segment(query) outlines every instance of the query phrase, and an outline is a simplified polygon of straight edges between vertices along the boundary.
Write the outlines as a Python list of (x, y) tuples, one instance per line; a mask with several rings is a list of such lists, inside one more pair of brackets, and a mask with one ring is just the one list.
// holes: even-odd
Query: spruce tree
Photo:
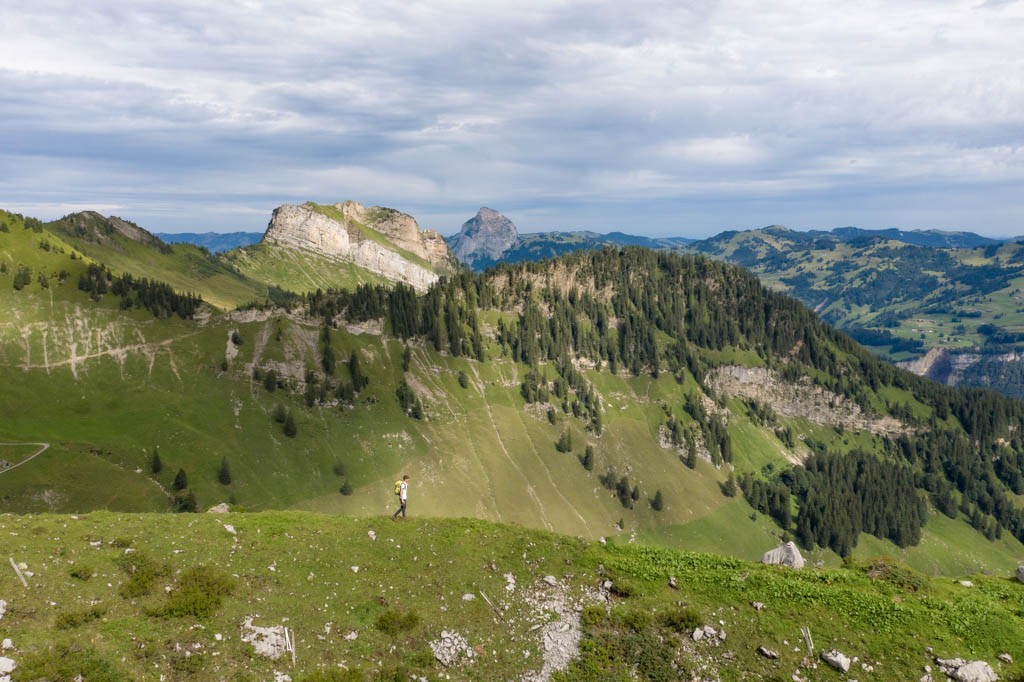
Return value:
[(173, 486), (175, 491), (180, 491), (188, 488), (188, 481), (187, 476), (183, 468), (180, 468), (177, 473), (174, 480)]
[(650, 504), (653, 510), (658, 511), (662, 511), (663, 507), (663, 498), (662, 493), (659, 488), (656, 492), (655, 497), (651, 500)]
[(151, 459), (150, 466), (152, 474), (158, 474), (163, 470), (163, 465), (159, 455), (159, 448), (154, 446), (153, 453)]
[(284, 435), (294, 438), (297, 434), (297, 427), (291, 410), (288, 410), (286, 416), (283, 427)]
[(232, 478), (229, 466), (226, 457), (223, 456), (218, 475), (218, 482), (223, 485), (230, 485), (232, 481)]

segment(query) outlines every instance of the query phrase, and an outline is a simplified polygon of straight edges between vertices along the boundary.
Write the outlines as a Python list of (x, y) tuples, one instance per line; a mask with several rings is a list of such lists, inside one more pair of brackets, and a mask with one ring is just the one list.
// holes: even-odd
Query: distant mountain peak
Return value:
[(496, 261), (518, 242), (519, 236), (516, 226), (506, 217), (499, 212), (487, 207), (481, 207), (475, 216), (464, 223), (459, 233), (449, 239), (450, 248), (460, 260), (471, 267), (478, 261)]

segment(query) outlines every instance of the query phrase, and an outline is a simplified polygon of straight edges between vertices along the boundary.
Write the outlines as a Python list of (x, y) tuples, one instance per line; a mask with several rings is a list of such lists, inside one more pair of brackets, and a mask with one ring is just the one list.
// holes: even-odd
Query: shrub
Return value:
[(469, 384), (469, 380), (468, 377), (464, 371), (460, 371), (458, 375), (458, 382), (460, 387), (464, 389), (468, 388)]
[(77, 644), (61, 644), (56, 646), (43, 649), (30, 653), (18, 661), (17, 674), (19, 679), (34, 680), (40, 679), (51, 680), (61, 680), (84, 679), (90, 682), (119, 682), (132, 677), (94, 649)]
[(82, 565), (77, 565), (69, 573), (70, 577), (83, 581), (89, 580), (94, 574), (93, 568)]
[(682, 633), (693, 630), (702, 624), (702, 619), (699, 613), (691, 607), (675, 607), (663, 612), (659, 614), (658, 620), (661, 625), (676, 632)]
[(220, 607), (224, 597), (230, 595), (234, 589), (235, 581), (231, 576), (217, 568), (206, 566), (197, 566), (186, 570), (181, 575), (175, 588), (170, 592), (167, 603), (154, 615), (205, 617), (210, 615)]
[(402, 613), (393, 609), (388, 609), (379, 616), (375, 623), (375, 627), (380, 631), (386, 634), (394, 636), (404, 631), (408, 631), (414, 629), (419, 623), (419, 616), (413, 612)]
[(119, 590), (119, 595), (126, 599), (133, 599), (148, 594), (157, 579), (168, 572), (168, 567), (159, 564), (144, 552), (136, 551), (119, 556), (116, 562), (118, 566), (129, 577)]
[(58, 615), (55, 622), (56, 629), (72, 629), (96, 620), (102, 618), (105, 612), (97, 607), (93, 607), (83, 611), (66, 612)]
[(347, 496), (353, 494), (353, 489), (351, 485), (348, 481), (345, 481), (340, 489), (340, 494)]

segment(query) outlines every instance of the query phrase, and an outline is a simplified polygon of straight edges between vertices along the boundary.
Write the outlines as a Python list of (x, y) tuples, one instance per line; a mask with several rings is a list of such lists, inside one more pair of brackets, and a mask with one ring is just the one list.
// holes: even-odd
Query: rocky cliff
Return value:
[(326, 257), (355, 264), (393, 281), (406, 283), (420, 290), (427, 289), (441, 274), (455, 270), (455, 260), (444, 239), (439, 233), (420, 229), (413, 217), (393, 209), (381, 207), (365, 207), (353, 200), (327, 206), (310, 203), (300, 205), (282, 205), (275, 210), (262, 242), (271, 245), (312, 251)]
[(461, 262), (472, 268), (479, 264), (489, 264), (499, 260), (503, 254), (514, 246), (518, 240), (518, 231), (512, 221), (498, 212), (482, 206), (474, 217), (464, 223), (459, 234), (455, 235), (448, 240), (451, 249)]

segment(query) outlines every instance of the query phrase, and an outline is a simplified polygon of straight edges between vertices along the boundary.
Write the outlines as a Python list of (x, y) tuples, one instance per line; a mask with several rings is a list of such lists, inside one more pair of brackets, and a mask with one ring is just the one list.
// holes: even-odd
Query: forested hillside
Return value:
[[(0, 323), (0, 373), (8, 389), (0, 399), (7, 420), (0, 426), (1, 457), (11, 468), (0, 476), (0, 505), (9, 510), (199, 509), (224, 500), (250, 509), (297, 508), (360, 515), (384, 514), (395, 475), (413, 473), (416, 514), (490, 518), (590, 537), (617, 535), (755, 558), (781, 538), (794, 537), (814, 559), (837, 564), (840, 556), (891, 552), (926, 570), (944, 572), (1011, 566), (1024, 550), (1022, 517), (1016, 496), (1024, 491), (1020, 403), (991, 392), (946, 388), (883, 363), (789, 296), (766, 289), (745, 270), (697, 256), (634, 248), (614, 248), (442, 278), (423, 294), (403, 285), (366, 284), (352, 290), (285, 293), (222, 315), (188, 291), (140, 279), (85, 257), (40, 224), (14, 218), (0, 237), (0, 299), (11, 314)], [(949, 553), (951, 542), (970, 551)]]

